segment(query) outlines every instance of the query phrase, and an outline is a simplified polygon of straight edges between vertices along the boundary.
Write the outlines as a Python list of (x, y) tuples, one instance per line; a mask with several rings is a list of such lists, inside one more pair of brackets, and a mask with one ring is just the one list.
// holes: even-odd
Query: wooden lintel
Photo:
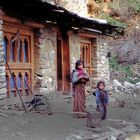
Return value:
[(98, 34), (93, 33), (95, 34), (87, 33), (80, 33), (79, 31), (78, 35), (81, 37), (93, 38), (97, 38)]
[[(3, 15), (5, 16), (1, 16), (0, 19), (4, 21), (3, 22), (17, 24), (23, 24), (22, 21), (18, 20), (18, 19), (7, 16)], [(31, 21), (26, 21), (28, 22), (24, 22), (24, 25), (29, 27), (36, 28), (44, 28), (44, 25), (43, 24)]]

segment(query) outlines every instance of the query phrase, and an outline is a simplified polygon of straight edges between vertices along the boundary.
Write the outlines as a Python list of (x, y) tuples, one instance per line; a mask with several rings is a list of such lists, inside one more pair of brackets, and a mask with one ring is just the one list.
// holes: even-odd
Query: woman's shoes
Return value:
[(82, 119), (83, 118), (87, 118), (87, 116), (85, 115), (81, 115), (75, 114), (77, 115), (73, 115), (73, 118), (77, 118)]

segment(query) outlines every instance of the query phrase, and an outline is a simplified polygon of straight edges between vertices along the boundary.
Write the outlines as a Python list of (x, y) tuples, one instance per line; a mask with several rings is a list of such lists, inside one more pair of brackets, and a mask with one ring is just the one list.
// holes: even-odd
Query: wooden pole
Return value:
[[(35, 101), (36, 103), (36, 98), (30, 86), (26, 80), (25, 78), (24, 80), (27, 86), (32, 94)], [(34, 107), (35, 109), (35, 104), (33, 105), (30, 103), (29, 102), (30, 108), (28, 108), (27, 112), (31, 111)]]
[[(30, 86), (26, 80), (24, 78), (24, 80), (32, 94), (36, 102), (36, 98), (37, 99), (32, 90)], [(32, 106), (27, 110), (28, 112), (31, 111), (34, 107), (35, 109), (35, 103), (34, 105), (30, 104)], [(52, 111), (49, 101), (49, 99), (47, 98), (49, 110), (52, 112), (51, 109)]]
[(26, 80), (24, 79), (25, 82), (33, 96), (35, 99), (35, 96), (30, 86)]
[[(33, 97), (35, 100), (36, 102), (36, 98), (30, 86), (26, 80), (25, 78), (24, 80), (26, 84), (33, 96)], [(33, 106), (30, 102), (29, 105), (32, 107), (28, 108), (27, 112), (28, 112), (34, 108), (35, 108), (35, 103)]]

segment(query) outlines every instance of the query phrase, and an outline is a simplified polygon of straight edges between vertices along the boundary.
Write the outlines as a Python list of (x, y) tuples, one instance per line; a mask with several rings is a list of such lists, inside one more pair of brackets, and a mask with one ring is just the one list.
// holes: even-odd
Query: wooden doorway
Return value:
[(57, 86), (58, 91), (64, 91), (69, 92), (70, 90), (70, 63), (69, 48), (68, 37), (62, 38), (63, 37), (58, 37), (57, 42)]
[[(4, 23), (3, 28), (4, 28), (3, 41), (3, 46), (5, 54), (6, 59), (10, 67), (12, 72), (12, 76), (11, 76), (9, 71), (7, 65), (5, 65), (6, 69), (6, 79), (7, 93), (7, 97), (18, 97), (17, 92), (15, 88), (15, 86), (12, 79), (14, 79), (16, 83), (21, 95), (24, 96), (31, 95), (31, 92), (30, 92), (27, 84), (28, 83), (33, 90), (33, 86), (34, 68), (34, 59), (33, 52), (34, 54), (33, 38), (33, 34), (32, 29), (25, 26), (12, 24), (6, 23)], [(25, 79), (27, 82), (26, 84)]]

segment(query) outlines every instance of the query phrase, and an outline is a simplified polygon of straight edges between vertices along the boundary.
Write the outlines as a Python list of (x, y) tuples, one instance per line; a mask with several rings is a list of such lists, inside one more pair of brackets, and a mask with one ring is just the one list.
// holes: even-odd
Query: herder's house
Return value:
[(15, 80), (18, 89), (22, 96), (30, 95), (31, 93), (29, 87), (36, 93), (47, 93), (50, 91), (60, 91), (69, 92), (71, 88), (70, 83), (70, 72), (73, 70), (76, 60), (80, 59), (84, 61), (86, 68), (90, 75), (91, 79), (89, 84), (93, 87), (97, 80), (102, 79), (108, 82), (109, 78), (109, 68), (108, 63), (107, 54), (109, 50), (107, 42), (108, 37), (118, 33), (119, 27), (113, 26), (103, 21), (86, 18), (78, 15), (74, 13), (70, 12), (63, 8), (55, 6), (40, 0), (28, 0), (24, 1), (14, 0), (0, 0), (0, 98), (11, 97), (18, 97), (17, 92), (14, 83)]

